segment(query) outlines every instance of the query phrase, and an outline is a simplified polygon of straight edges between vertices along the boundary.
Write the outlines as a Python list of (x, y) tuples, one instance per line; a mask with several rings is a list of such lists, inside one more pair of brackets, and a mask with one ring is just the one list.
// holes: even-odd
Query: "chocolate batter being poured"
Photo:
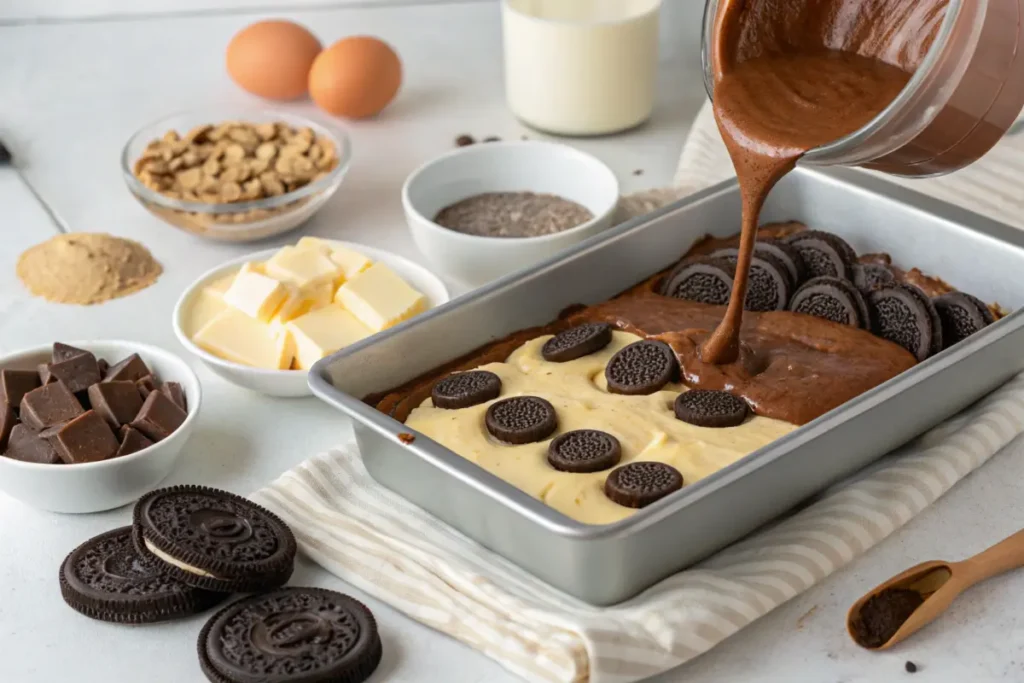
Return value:
[(742, 230), (734, 284), (725, 317), (699, 350), (704, 362), (720, 365), (736, 362), (740, 356), (739, 336), (760, 211), (770, 189), (810, 150), (843, 137), (866, 125), (899, 95), (927, 51), (944, 16), (946, 2), (934, 0), (721, 0), (714, 29), (712, 56), (715, 116), (739, 178), (742, 200)]

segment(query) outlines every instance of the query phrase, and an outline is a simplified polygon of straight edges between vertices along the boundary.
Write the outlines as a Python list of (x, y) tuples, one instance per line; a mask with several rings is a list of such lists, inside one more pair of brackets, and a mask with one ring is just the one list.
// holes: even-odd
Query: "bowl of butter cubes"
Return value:
[(198, 278), (180, 297), (173, 313), (173, 327), (180, 342), (219, 376), (239, 386), (272, 396), (295, 397), (311, 395), (307, 380), (308, 370), (320, 359), (448, 301), (450, 295), (442, 281), (427, 270), (396, 254), (364, 245), (303, 236), (296, 244), (251, 254), (220, 265)]

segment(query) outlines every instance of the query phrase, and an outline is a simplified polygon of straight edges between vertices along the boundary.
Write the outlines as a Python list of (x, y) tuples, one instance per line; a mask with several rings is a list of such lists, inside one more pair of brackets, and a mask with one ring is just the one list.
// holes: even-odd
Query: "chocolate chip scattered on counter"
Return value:
[(415, 440), (415, 436), (412, 434), (403, 432), (398, 434), (398, 438), (403, 444), (408, 445), (412, 444)]
[(467, 134), (463, 134), (458, 136), (455, 141), (456, 146), (461, 147), (469, 146), (475, 144), (475, 139), (471, 136)]
[(905, 669), (907, 673), (915, 673), (918, 671), (918, 667), (915, 663), (911, 661), (907, 661), (905, 664)]
[(633, 175), (636, 176), (642, 176), (644, 172), (643, 169), (637, 169), (633, 171)]
[(484, 138), (482, 142), (486, 143), (493, 142), (497, 142), (502, 140), (499, 136), (489, 136)]

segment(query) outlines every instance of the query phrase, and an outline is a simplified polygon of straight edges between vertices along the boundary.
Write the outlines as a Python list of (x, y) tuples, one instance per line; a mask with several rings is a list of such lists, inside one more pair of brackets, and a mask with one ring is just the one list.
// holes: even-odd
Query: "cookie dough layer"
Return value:
[[(519, 395), (535, 395), (549, 400), (557, 411), (559, 426), (554, 436), (572, 430), (588, 428), (606, 431), (620, 439), (623, 455), (620, 465), (635, 461), (661, 461), (678, 468), (688, 486), (797, 428), (780, 420), (754, 416), (738, 427), (721, 429), (695, 427), (674, 418), (673, 401), (687, 387), (674, 383), (649, 396), (626, 396), (607, 393), (604, 366), (617, 351), (641, 337), (616, 330), (611, 343), (601, 351), (567, 363), (546, 362), (539, 353), (550, 334), (526, 342), (501, 363), (491, 363), (478, 368), (496, 373), (502, 381), (501, 399)], [(549, 440), (525, 445), (507, 445), (491, 437), (483, 421), (490, 402), (458, 410), (435, 409), (429, 398), (409, 414), (406, 424), (571, 518), (590, 524), (608, 524), (628, 517), (637, 511), (617, 504), (606, 498), (603, 489), (609, 470), (585, 475), (556, 471), (546, 462)]]

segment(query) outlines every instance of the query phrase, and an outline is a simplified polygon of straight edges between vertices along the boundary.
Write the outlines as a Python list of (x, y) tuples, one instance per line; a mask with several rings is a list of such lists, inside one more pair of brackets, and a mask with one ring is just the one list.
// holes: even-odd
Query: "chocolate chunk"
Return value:
[(849, 280), (853, 277), (853, 266), (857, 259), (856, 253), (848, 243), (836, 235), (822, 231), (810, 230), (795, 233), (784, 240), (787, 244), (797, 249), (805, 265), (808, 277), (814, 278), (828, 276)]
[(381, 661), (382, 644), (373, 614), (363, 604), (348, 596), (320, 588), (287, 588), (277, 592), (244, 598), (218, 612), (202, 629), (198, 643), (198, 654), (201, 667), (208, 679), (220, 683), (253, 683), (260, 681), (279, 683), (362, 683), (369, 679)]
[(433, 406), (444, 409), (460, 409), (483, 403), (498, 397), (501, 390), (501, 379), (495, 374), (489, 371), (475, 370), (450, 375), (436, 382), (431, 391)]
[(51, 364), (47, 363), (37, 365), (37, 371), (42, 386), (58, 380), (53, 376), (51, 370), (50, 371)]
[(187, 413), (188, 412), (186, 395), (180, 383), (171, 381), (163, 384), (159, 389), (164, 393), (180, 408)]
[(23, 370), (5, 369), (0, 371), (0, 402), (5, 402), (13, 408), (19, 407), (24, 396), (31, 391), (41, 386), (41, 382), (37, 373), (30, 370)]
[(604, 489), (607, 497), (614, 502), (629, 508), (643, 508), (682, 488), (683, 484), (683, 477), (677, 469), (665, 463), (648, 461), (630, 463), (612, 471), (606, 480)]
[(110, 367), (109, 363), (103, 358), (99, 358), (97, 362), (100, 370), (101, 376), (105, 377)]
[(896, 282), (896, 277), (892, 270), (887, 265), (875, 263), (869, 263), (867, 264), (856, 264), (853, 268), (853, 283), (865, 295), (876, 289)]
[(33, 390), (26, 394), (22, 401), (20, 409), (20, 418), (24, 424), (37, 432), (56, 425), (61, 424), (81, 415), (85, 412), (75, 396), (62, 381), (56, 381)]
[(46, 429), (39, 435), (49, 441), (63, 461), (68, 464), (76, 464), (101, 461), (113, 457), (118, 450), (119, 444), (109, 425), (95, 411), (91, 410), (64, 424)]
[(733, 286), (733, 274), (736, 267), (726, 258), (697, 257), (682, 263), (666, 277), (661, 289), (662, 295), (713, 305), (724, 305), (728, 303)]
[(550, 465), (556, 470), (577, 473), (589, 473), (610, 469), (619, 463), (622, 454), (620, 441), (611, 434), (598, 430), (585, 429), (567, 432), (558, 436), (550, 443), (547, 458)]
[(23, 424), (16, 424), (11, 432), (7, 449), (3, 454), (7, 457), (24, 462), (43, 464), (62, 464), (62, 460), (48, 441), (32, 431)]
[(150, 370), (143, 361), (138, 354), (133, 354), (110, 367), (104, 377), (104, 381), (137, 381), (152, 374)]
[(491, 405), (486, 412), (485, 423), (488, 430), (498, 440), (511, 444), (523, 444), (542, 441), (550, 436), (557, 429), (558, 419), (554, 408), (546, 399), (530, 396), (518, 396), (499, 401)]
[(678, 377), (679, 367), (675, 354), (668, 345), (661, 341), (643, 340), (624, 347), (611, 358), (604, 370), (609, 393), (629, 395), (648, 395), (660, 390), (667, 384)]
[(3, 400), (0, 400), (0, 454), (3, 454), (7, 449), (11, 433), (15, 426), (19, 423), (12, 406), (7, 403)]
[(154, 442), (158, 442), (166, 438), (179, 428), (188, 415), (176, 405), (164, 394), (158, 391), (152, 391), (145, 400), (135, 420), (131, 422), (131, 426), (139, 431)]
[(711, 428), (724, 428), (738, 426), (744, 422), (749, 413), (749, 407), (745, 401), (725, 391), (715, 390), (693, 389), (679, 395), (674, 404), (674, 411), (678, 420), (697, 426)]
[(98, 363), (95, 356), (90, 353), (82, 353), (61, 361), (54, 361), (49, 368), (52, 375), (65, 384), (72, 393), (85, 392), (90, 386), (101, 381)]
[(59, 363), (83, 355), (92, 355), (91, 353), (82, 349), (78, 348), (58, 342), (53, 344), (52, 359), (52, 363)]
[(869, 309), (860, 291), (848, 281), (835, 277), (825, 276), (809, 279), (794, 295), (789, 304), (789, 310), (847, 325), (867, 329), (870, 324)]
[(865, 648), (877, 648), (888, 642), (910, 616), (925, 601), (918, 591), (900, 588), (889, 588), (870, 598), (862, 605), (859, 613), (852, 623), (854, 639)]
[(895, 284), (873, 291), (869, 296), (869, 301), (873, 314), (873, 330), (876, 335), (900, 345), (914, 355), (921, 362), (942, 349), (942, 331), (941, 322), (936, 308), (928, 297), (916, 287), (906, 284)]
[(157, 390), (155, 381), (152, 375), (148, 375), (136, 381), (137, 390), (144, 399), (148, 397), (152, 392)]
[(973, 296), (962, 292), (950, 292), (934, 299), (933, 303), (940, 318), (944, 348), (949, 348), (995, 321), (994, 316), (985, 303)]
[(122, 425), (130, 423), (138, 414), (142, 406), (143, 400), (135, 384), (129, 381), (113, 381), (93, 384), (88, 390), (89, 401), (93, 409), (116, 430)]
[(147, 448), (154, 443), (140, 432), (128, 425), (123, 425), (124, 433), (119, 435), (121, 443), (114, 457), (121, 457)]
[(62, 564), (59, 575), (62, 597), (71, 608), (90, 618), (113, 623), (136, 624), (166, 621), (199, 613), (224, 599), (226, 595), (195, 589), (166, 575), (161, 562), (142, 556), (134, 547), (131, 527), (122, 527), (88, 540), (70, 553)]
[(612, 327), (605, 323), (585, 323), (563, 331), (546, 341), (541, 350), (542, 357), (547, 361), (560, 363), (574, 360), (601, 350), (607, 346), (612, 340)]
[(165, 564), (164, 569), (170, 576), (196, 588), (224, 592), (257, 592), (271, 590), (285, 584), (293, 573), (297, 542), (287, 525), (271, 512), (240, 496), (201, 486), (176, 486), (147, 493), (139, 500), (134, 509), (133, 540), (144, 556), (152, 555), (151, 547), (175, 562)]

